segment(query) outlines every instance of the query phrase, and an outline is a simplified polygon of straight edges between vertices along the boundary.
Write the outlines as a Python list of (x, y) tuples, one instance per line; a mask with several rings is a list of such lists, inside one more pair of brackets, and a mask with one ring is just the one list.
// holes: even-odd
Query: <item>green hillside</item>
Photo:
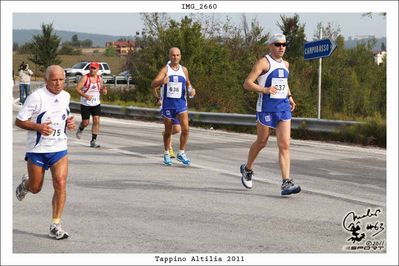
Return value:
[[(129, 39), (134, 39), (134, 36), (119, 36), (107, 35), (87, 33), (67, 31), (54, 30), (55, 34), (59, 36), (62, 42), (71, 41), (72, 36), (76, 34), (79, 40), (83, 40), (87, 39), (92, 40), (94, 47), (104, 47), (106, 42), (115, 41), (122, 38)], [(27, 42), (31, 42), (32, 36), (42, 34), (42, 30), (26, 29), (13, 29), (13, 42), (21, 45)]]

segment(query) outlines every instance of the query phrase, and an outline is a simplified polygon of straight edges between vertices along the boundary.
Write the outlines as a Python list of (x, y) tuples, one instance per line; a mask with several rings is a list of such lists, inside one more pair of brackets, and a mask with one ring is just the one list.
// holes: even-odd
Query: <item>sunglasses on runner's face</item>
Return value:
[(280, 46), (285, 47), (286, 47), (286, 43), (274, 43), (274, 46), (278, 47), (282, 47)]

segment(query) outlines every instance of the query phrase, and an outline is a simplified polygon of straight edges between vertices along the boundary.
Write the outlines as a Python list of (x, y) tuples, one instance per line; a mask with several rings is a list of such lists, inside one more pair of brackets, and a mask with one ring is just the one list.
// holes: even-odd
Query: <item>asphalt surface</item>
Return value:
[[(377, 242), (386, 240), (386, 150), (382, 149), (308, 141), (292, 140), (291, 155), (291, 176), (303, 189), (298, 195), (280, 196), (280, 176), (276, 139), (272, 136), (268, 145), (260, 154), (254, 168), (253, 190), (243, 188), (240, 180), (239, 165), (245, 162), (249, 148), (256, 137), (251, 135), (195, 128), (191, 128), (189, 141), (186, 150), (193, 163), (188, 168), (176, 161), (169, 167), (163, 165), (161, 135), (164, 126), (159, 123), (109, 118), (103, 117), (101, 121), (101, 133), (97, 139), (102, 148), (94, 149), (89, 147), (91, 125), (84, 133), (82, 139), (76, 139), (73, 131), (69, 136), (69, 173), (67, 187), (67, 202), (63, 217), (63, 228), (70, 233), (70, 238), (60, 241), (51, 240), (47, 235), (51, 218), (51, 199), (53, 191), (50, 172), (46, 173), (43, 189), (39, 194), (30, 194), (20, 203), (14, 196), (13, 207), (13, 249), (14, 254), (29, 253), (119, 253), (127, 254), (172, 253), (243, 253), (260, 254), (283, 253), (319, 253), (386, 252), (385, 245)], [(13, 126), (13, 189), (20, 183), (20, 177), (27, 171), (24, 159), (26, 132)], [(351, 222), (359, 226), (359, 230), (353, 232), (344, 229), (343, 224), (348, 228)], [(373, 245), (366, 241), (373, 241), (375, 246), (384, 246), (372, 251), (364, 249)], [(173, 136), (174, 148), (178, 150), (178, 136)], [(363, 232), (364, 238), (359, 241), (348, 240), (361, 237)], [(80, 120), (80, 115), (75, 114), (76, 125)], [(14, 105), (14, 117), (20, 107)]]

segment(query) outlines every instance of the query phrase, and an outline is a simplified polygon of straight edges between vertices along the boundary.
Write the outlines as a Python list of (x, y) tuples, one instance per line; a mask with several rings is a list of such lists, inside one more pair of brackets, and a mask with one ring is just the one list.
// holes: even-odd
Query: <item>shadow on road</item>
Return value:
[(30, 232), (24, 231), (18, 229), (14, 229), (13, 232), (15, 234), (29, 235), (32, 236), (40, 238), (49, 239), (49, 236), (46, 234), (42, 234)]

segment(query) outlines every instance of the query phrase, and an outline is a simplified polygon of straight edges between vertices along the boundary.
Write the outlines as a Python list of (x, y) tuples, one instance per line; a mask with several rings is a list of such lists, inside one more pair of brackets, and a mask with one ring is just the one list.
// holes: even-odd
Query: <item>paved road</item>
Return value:
[[(365, 232), (365, 238), (353, 246), (365, 246), (365, 240), (386, 240), (385, 230), (376, 236), (370, 236), (378, 231), (374, 226), (366, 230), (367, 224), (386, 223), (386, 151), (381, 149), (296, 140), (292, 140), (292, 177), (304, 188), (300, 194), (287, 197), (280, 196), (280, 181), (275, 138), (271, 138), (269, 145), (259, 156), (255, 166), (254, 186), (252, 190), (245, 189), (240, 182), (239, 165), (245, 161), (249, 147), (255, 138), (251, 135), (192, 128), (187, 151), (193, 162), (189, 168), (177, 163), (170, 167), (162, 165), (161, 124), (140, 121), (102, 118), (102, 126), (98, 141), (102, 146), (98, 150), (88, 147), (90, 135), (87, 130), (80, 141), (70, 134), (69, 145), (70, 172), (68, 182), (68, 198), (63, 219), (65, 228), (70, 234), (70, 238), (64, 241), (54, 241), (47, 237), (51, 213), (52, 187), (48, 172), (41, 193), (36, 195), (28, 194), (23, 202), (13, 201), (13, 252), (18, 253), (237, 253), (346, 253), (345, 247), (353, 244), (347, 239)], [(13, 127), (13, 186), (16, 187), (25, 171), (24, 152), (25, 131)], [(353, 234), (342, 227), (344, 218), (351, 211), (346, 223), (355, 217), (361, 229)], [(177, 137), (173, 138), (177, 150)], [(14, 117), (18, 107), (14, 106)]]

